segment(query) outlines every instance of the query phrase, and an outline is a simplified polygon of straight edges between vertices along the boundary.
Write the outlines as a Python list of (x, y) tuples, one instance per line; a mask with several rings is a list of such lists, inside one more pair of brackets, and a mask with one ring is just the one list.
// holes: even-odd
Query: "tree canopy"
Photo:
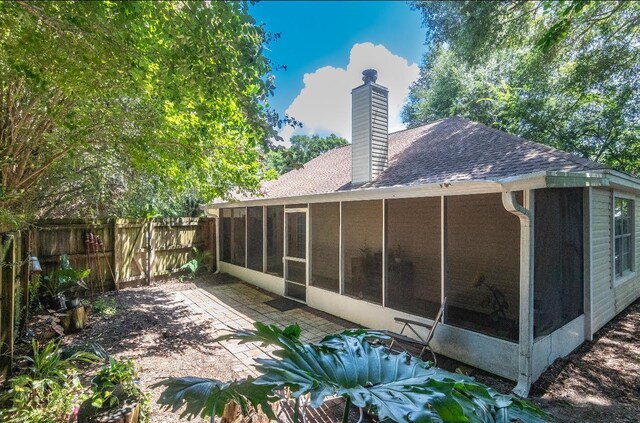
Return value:
[(172, 1), (162, 2), (15, 2), (0, 2), (0, 215), (11, 218), (74, 213), (84, 215), (143, 215), (149, 212), (171, 213), (192, 201), (207, 201), (215, 197), (226, 197), (230, 191), (253, 191), (266, 175), (260, 160), (277, 128), (293, 121), (279, 118), (268, 106), (267, 99), (274, 91), (271, 63), (263, 56), (263, 48), (273, 38), (249, 16), (245, 2)]
[(616, 1), (591, 2), (587, 1), (548, 1), (526, 2), (495, 1), (433, 2), (413, 2), (413, 7), (421, 12), (427, 29), (426, 52), (419, 79), (411, 88), (408, 102), (403, 109), (403, 120), (411, 127), (449, 116), (460, 115), (535, 141), (554, 146), (632, 173), (640, 173), (640, 36), (640, 3)]
[(291, 146), (287, 148), (283, 146), (278, 146), (268, 153), (266, 157), (267, 166), (275, 171), (279, 174), (283, 174), (295, 169), (301, 168), (304, 164), (316, 157), (332, 149), (348, 145), (348, 140), (331, 133), (329, 136), (323, 137), (316, 135), (293, 135), (290, 140)]

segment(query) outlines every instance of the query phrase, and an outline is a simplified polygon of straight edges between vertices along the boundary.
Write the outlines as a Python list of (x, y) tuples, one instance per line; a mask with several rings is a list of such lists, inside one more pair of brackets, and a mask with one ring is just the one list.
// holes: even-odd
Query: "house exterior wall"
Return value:
[(619, 193), (635, 200), (635, 220), (634, 224), (635, 236), (635, 273), (620, 281), (614, 281), (613, 272), (612, 222), (613, 204), (613, 195), (618, 192), (610, 189), (598, 188), (592, 188), (591, 195), (591, 234), (592, 238), (591, 275), (592, 296), (591, 300), (592, 308), (592, 327), (594, 332), (598, 330), (640, 296), (640, 274), (638, 266), (640, 262), (640, 196)]

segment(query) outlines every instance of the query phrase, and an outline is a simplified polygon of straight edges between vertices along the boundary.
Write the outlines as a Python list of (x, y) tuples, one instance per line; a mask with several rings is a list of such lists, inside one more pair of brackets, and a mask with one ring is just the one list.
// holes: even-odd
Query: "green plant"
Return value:
[(38, 294), (40, 291), (41, 283), (42, 279), (40, 273), (36, 273), (31, 275), (32, 276), (28, 286), (29, 294), (29, 311), (35, 311), (38, 307), (39, 303), (38, 298)]
[(116, 392), (119, 387), (122, 391), (122, 394), (127, 398), (133, 398), (137, 397), (139, 390), (135, 382), (137, 375), (133, 361), (129, 360), (125, 360), (119, 361), (112, 357), (109, 357), (108, 363), (101, 367), (97, 375), (92, 382), (92, 386), (93, 394), (91, 398), (91, 406), (98, 408), (111, 408), (119, 405), (120, 399)]
[(63, 421), (63, 417), (69, 414), (73, 405), (81, 398), (81, 386), (77, 376), (76, 363), (82, 362), (93, 363), (101, 360), (96, 355), (85, 351), (78, 351), (65, 355), (57, 342), (51, 341), (41, 348), (37, 341), (32, 340), (32, 355), (18, 358), (18, 362), (24, 362), (27, 366), (22, 373), (12, 378), (9, 382), (9, 389), (0, 396), (1, 409), (0, 413), (1, 421), (18, 422), (40, 422)]
[[(193, 247), (192, 252), (192, 259), (180, 267), (178, 270), (187, 272), (187, 278), (193, 279), (196, 275), (203, 267), (209, 270), (210, 263), (212, 257), (211, 252), (207, 251), (199, 251), (197, 248)], [(181, 276), (181, 280), (183, 279)]]
[(111, 409), (117, 407), (123, 400), (136, 400), (140, 402), (141, 410), (141, 415), (140, 420), (144, 422), (149, 414), (149, 396), (142, 392), (137, 383), (137, 374), (134, 362), (131, 360), (118, 360), (109, 356), (108, 363), (102, 366), (92, 382), (92, 395), (90, 399), (91, 406), (98, 411)]
[(98, 297), (93, 303), (93, 309), (95, 313), (105, 316), (111, 316), (117, 314), (118, 308), (116, 302), (114, 298), (102, 297)]
[(330, 396), (342, 396), (346, 399), (344, 422), (351, 404), (376, 414), (380, 422), (507, 422), (513, 419), (529, 422), (541, 422), (545, 415), (540, 409), (511, 395), (503, 395), (467, 376), (442, 370), (405, 353), (393, 354), (385, 346), (372, 342), (387, 338), (383, 333), (361, 330), (350, 330), (326, 337), (318, 344), (304, 344), (299, 341), (300, 328), (296, 325), (281, 329), (274, 325), (267, 325), (257, 322), (254, 330), (237, 332), (219, 339), (238, 339), (242, 342), (258, 342), (276, 346), (275, 358), (257, 360), (260, 377), (227, 383), (216, 380), (190, 377), (165, 379), (154, 386), (166, 386), (158, 401), (175, 412), (185, 406), (182, 416), (221, 416), (228, 401), (236, 401), (246, 415), (249, 405), (260, 408), (271, 418), (276, 418), (270, 405), (278, 399), (277, 393), (287, 389), (296, 400), (305, 395), (309, 395), (311, 407), (318, 407)]
[(53, 271), (42, 279), (41, 285), (44, 295), (50, 298), (55, 298), (61, 295), (70, 295), (74, 297), (88, 289), (87, 285), (84, 280), (90, 273), (90, 269), (77, 270), (72, 268), (67, 255), (60, 256), (60, 268)]

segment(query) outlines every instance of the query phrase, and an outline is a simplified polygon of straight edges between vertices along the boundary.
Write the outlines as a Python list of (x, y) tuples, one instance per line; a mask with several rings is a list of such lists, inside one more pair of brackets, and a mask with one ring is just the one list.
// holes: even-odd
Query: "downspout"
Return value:
[(516, 191), (502, 191), (502, 201), (505, 209), (519, 218), (520, 222), (520, 279), (519, 332), (519, 342), (518, 373), (517, 384), (513, 390), (515, 394), (521, 397), (527, 397), (532, 384), (533, 370), (533, 332), (534, 262), (534, 190), (524, 190), (523, 205), (519, 204), (516, 198)]

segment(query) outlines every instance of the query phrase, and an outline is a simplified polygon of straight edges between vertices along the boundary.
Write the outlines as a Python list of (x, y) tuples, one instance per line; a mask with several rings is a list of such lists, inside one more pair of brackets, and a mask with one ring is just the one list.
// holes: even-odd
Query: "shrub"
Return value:
[(118, 308), (116, 302), (114, 298), (103, 297), (99, 297), (94, 301), (93, 306), (93, 311), (98, 314), (105, 316), (111, 316), (117, 314)]
[(79, 351), (65, 355), (56, 341), (51, 341), (42, 348), (35, 339), (32, 343), (32, 356), (24, 356), (17, 359), (28, 364), (24, 372), (10, 379), (8, 390), (0, 395), (0, 421), (7, 422), (27, 422), (40, 423), (58, 421), (66, 421), (72, 410), (74, 405), (78, 404), (83, 398), (82, 388), (77, 375), (76, 363), (81, 362), (93, 363), (101, 360), (96, 355), (85, 351)]

